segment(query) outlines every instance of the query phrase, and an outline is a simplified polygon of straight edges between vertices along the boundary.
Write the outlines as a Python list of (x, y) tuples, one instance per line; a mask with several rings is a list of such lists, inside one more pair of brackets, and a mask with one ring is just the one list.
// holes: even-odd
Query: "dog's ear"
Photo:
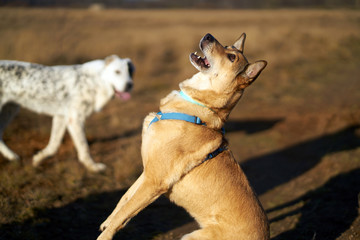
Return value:
[(129, 58), (125, 59), (127, 60), (128, 69), (130, 77), (132, 78), (135, 71), (135, 67), (131, 60)]
[(116, 55), (112, 55), (105, 58), (105, 65), (108, 65), (109, 64), (117, 58), (117, 56)]
[(239, 51), (243, 53), (244, 49), (244, 45), (246, 37), (246, 35), (247, 34), (243, 33), (234, 44), (233, 46), (237, 48)]
[(266, 67), (267, 63), (266, 61), (262, 60), (258, 61), (256, 61), (256, 62), (249, 65), (248, 66), (245, 71), (246, 76), (250, 79), (251, 79), (255, 80), (264, 68)]
[(250, 85), (252, 82), (256, 80), (256, 79), (264, 68), (266, 67), (267, 63), (266, 61), (262, 60), (258, 61), (255, 61), (257, 62), (248, 65), (243, 73), (241, 74), (240, 75), (239, 82), (240, 80), (240, 88), (243, 89)]

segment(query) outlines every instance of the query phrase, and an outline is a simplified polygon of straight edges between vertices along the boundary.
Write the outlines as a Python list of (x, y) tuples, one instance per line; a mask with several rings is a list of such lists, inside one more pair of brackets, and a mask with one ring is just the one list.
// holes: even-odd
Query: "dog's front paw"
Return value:
[(89, 166), (87, 166), (88, 170), (92, 171), (93, 172), (101, 172), (105, 171), (106, 167), (106, 165), (102, 163), (95, 163)]
[(15, 153), (9, 149), (1, 142), (0, 143), (0, 151), (4, 156), (6, 158), (10, 161), (19, 161), (20, 159), (20, 157)]
[(111, 240), (113, 236), (112, 234), (111, 234), (107, 231), (103, 231), (99, 236), (97, 239), (98, 240)]
[(13, 153), (11, 156), (10, 154), (8, 159), (11, 161), (14, 161), (15, 162), (20, 160), (20, 158), (17, 154)]
[(99, 229), (101, 230), (99, 231), (104, 231), (108, 226), (110, 222), (110, 221), (111, 220), (107, 219), (101, 224)]
[(33, 168), (34, 167), (38, 167), (41, 163), (44, 158), (43, 158), (42, 154), (38, 153), (39, 154), (34, 155), (32, 161)]

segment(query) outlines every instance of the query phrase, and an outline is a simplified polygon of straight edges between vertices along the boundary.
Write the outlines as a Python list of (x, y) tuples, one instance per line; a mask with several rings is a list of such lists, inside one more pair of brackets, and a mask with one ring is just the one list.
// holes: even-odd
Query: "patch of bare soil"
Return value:
[[(287, 10), (269, 11), (192, 11), (182, 10), (162, 11), (142, 11), (106, 10), (94, 13), (82, 10), (48, 9), (0, 9), (0, 58), (15, 59), (51, 64), (72, 64), (114, 53), (132, 58), (137, 68), (133, 98), (126, 103), (114, 98), (101, 112), (92, 115), (86, 122), (86, 130), (92, 156), (95, 161), (105, 163), (109, 168), (102, 174), (88, 173), (79, 162), (71, 138), (66, 134), (58, 153), (37, 169), (32, 168), (31, 157), (47, 145), (51, 124), (51, 118), (22, 110), (4, 133), (4, 142), (22, 157), (20, 162), (10, 163), (0, 155), (0, 240), (85, 239), (96, 239), (100, 225), (112, 211), (117, 202), (142, 171), (140, 148), (142, 120), (148, 112), (158, 111), (159, 100), (195, 71), (188, 61), (188, 53), (196, 50), (201, 36), (210, 31), (222, 42), (228, 45), (243, 31), (247, 32), (246, 52), (251, 62), (260, 58), (268, 60), (269, 64), (261, 76), (245, 93), (225, 127), (231, 150), (250, 180), (266, 211), (271, 225), (272, 240), (306, 239), (323, 240), (335, 239), (339, 240), (360, 239), (360, 216), (359, 209), (360, 175), (360, 87), (359, 77), (360, 52), (359, 11), (291, 11)], [(199, 227), (186, 211), (170, 203), (165, 197), (161, 197), (131, 220), (127, 226), (116, 235), (115, 239), (137, 240), (142, 239), (168, 240), (177, 239)]]

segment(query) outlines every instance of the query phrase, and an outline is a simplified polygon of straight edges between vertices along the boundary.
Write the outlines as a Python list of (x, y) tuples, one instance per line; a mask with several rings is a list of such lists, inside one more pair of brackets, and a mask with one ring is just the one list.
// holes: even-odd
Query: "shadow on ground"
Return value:
[(233, 119), (226, 122), (225, 128), (226, 132), (233, 132), (242, 131), (248, 134), (252, 134), (256, 133), (270, 129), (276, 125), (277, 124), (284, 120), (285, 119), (279, 118), (275, 118), (277, 119), (271, 119), (265, 120), (261, 119), (261, 120), (254, 119), (248, 120), (235, 120)]
[[(99, 226), (111, 212), (120, 198), (124, 194), (125, 190), (90, 195), (62, 207), (49, 209), (38, 209), (34, 217), (21, 222), (16, 222), (0, 226), (0, 239), (14, 240), (19, 239), (35, 239), (39, 240), (46, 239), (95, 239), (99, 234), (98, 230)], [(282, 206), (268, 210), (272, 211), (296, 204), (299, 200), (305, 203), (301, 208), (270, 221), (277, 221), (287, 216), (301, 212), (302, 216), (295, 229), (278, 235), (274, 240), (295, 239), (298, 235), (303, 239), (311, 239), (315, 233), (319, 236), (325, 235), (316, 239), (333, 239), (349, 227), (357, 214), (356, 206), (360, 183), (360, 169), (336, 176), (320, 188)], [(330, 153), (353, 149), (360, 146), (360, 139), (354, 132), (360, 128), (358, 124), (340, 130), (334, 133), (321, 136), (317, 138), (291, 146), (282, 150), (248, 160), (242, 164), (245, 171), (257, 193), (261, 194), (279, 185), (290, 181), (309, 170), (318, 164), (323, 156)], [(129, 222), (125, 229), (118, 233), (115, 239), (133, 240), (138, 239), (151, 239), (160, 234), (168, 232), (188, 224), (193, 221), (186, 211), (170, 203), (165, 197), (161, 197)], [(250, 122), (242, 124), (249, 127), (246, 131), (252, 133), (270, 128), (281, 120), (273, 120), (266, 122)], [(236, 126), (235, 122), (230, 123), (230, 131), (241, 131), (245, 128)], [(126, 134), (137, 134), (138, 130), (136, 129)], [(99, 141), (111, 141), (111, 139), (102, 139)], [(184, 229), (182, 233), (186, 233)]]
[(89, 146), (90, 146), (96, 143), (109, 143), (119, 139), (131, 137), (136, 135), (141, 134), (142, 127), (137, 127), (139, 128), (136, 128), (128, 130), (121, 134), (115, 134), (100, 138), (89, 139), (88, 142)]
[[(297, 209), (270, 220), (274, 222), (282, 220), (289, 216), (301, 213), (300, 220), (293, 229), (282, 233), (272, 240), (285, 240), (292, 239), (296, 240), (311, 239), (335, 239), (350, 227), (358, 215), (360, 186), (360, 168), (352, 171), (335, 176), (322, 186), (317, 189), (306, 194), (293, 201), (269, 210), (268, 213), (289, 207), (294, 207), (301, 202), (303, 206)], [(311, 140), (294, 145), (282, 150), (248, 160), (242, 165), (250, 181), (258, 194), (262, 194), (282, 184), (289, 182), (308, 171), (317, 165), (325, 155), (332, 153), (354, 149), (360, 147), (360, 138), (357, 133), (360, 129), (360, 125), (351, 125), (336, 132), (318, 137)]]
[(270, 220), (272, 222), (278, 221), (295, 214), (301, 214), (300, 220), (296, 225), (294, 229), (284, 232), (272, 239), (275, 240), (286, 240), (291, 239), (295, 240), (312, 239), (335, 239), (348, 229), (358, 215), (359, 202), (358, 195), (360, 192), (360, 169), (356, 169), (349, 172), (341, 174), (332, 178), (325, 184), (319, 188), (283, 205), (267, 210), (270, 212), (293, 206), (299, 203), (304, 204), (299, 208)]
[(360, 129), (360, 125), (351, 125), (333, 133), (320, 136), (316, 138), (305, 141), (275, 152), (261, 156), (246, 160), (241, 165), (258, 195), (260, 195), (280, 185), (288, 182), (301, 175), (316, 166), (325, 155), (332, 153), (354, 149), (360, 146), (360, 137), (355, 133)]
[[(100, 225), (112, 211), (121, 197), (125, 192), (125, 190), (111, 192), (91, 195), (62, 207), (49, 209), (38, 210), (34, 217), (23, 222), (3, 225), (0, 228), (0, 239), (13, 240), (27, 239), (28, 240), (62, 239), (75, 240), (96, 239), (100, 233), (98, 229)], [(144, 239), (151, 239), (160, 233), (167, 232), (192, 221), (192, 219), (185, 210), (170, 203), (167, 198), (161, 197), (132, 219), (124, 229), (116, 235), (115, 239), (137, 240)]]

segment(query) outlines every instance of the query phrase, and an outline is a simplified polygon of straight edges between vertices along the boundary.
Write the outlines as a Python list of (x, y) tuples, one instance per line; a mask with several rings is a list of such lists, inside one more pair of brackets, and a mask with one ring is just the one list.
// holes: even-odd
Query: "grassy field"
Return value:
[[(50, 65), (61, 64), (76, 64), (114, 54), (132, 59), (136, 65), (135, 87), (131, 101), (125, 102), (114, 99), (99, 113), (93, 115), (87, 120), (86, 128), (92, 156), (95, 160), (107, 164), (108, 168), (104, 174), (90, 174), (77, 162), (75, 149), (70, 138), (67, 134), (57, 155), (49, 159), (38, 170), (31, 167), (31, 157), (47, 144), (50, 132), (51, 118), (22, 110), (5, 132), (4, 141), (23, 158), (19, 163), (10, 163), (0, 155), (0, 239), (95, 239), (99, 233), (97, 228), (112, 210), (119, 199), (142, 171), (140, 152), (142, 120), (148, 112), (158, 110), (159, 100), (173, 89), (178, 89), (178, 83), (196, 72), (187, 59), (190, 52), (198, 51), (199, 39), (210, 31), (223, 45), (231, 45), (243, 31), (248, 34), (244, 52), (250, 61), (264, 59), (269, 63), (259, 79), (247, 90), (243, 98), (230, 116), (226, 129), (230, 147), (249, 178), (268, 214), (271, 225), (272, 240), (304, 239), (331, 240), (360, 239), (360, 214), (359, 210), (360, 170), (360, 12), (348, 10), (220, 10), (106, 10), (100, 11), (53, 9), (20, 9), (0, 8), (0, 59), (13, 59)], [(184, 210), (173, 205), (165, 198), (161, 198), (137, 216), (114, 239), (177, 239), (198, 227)]]

